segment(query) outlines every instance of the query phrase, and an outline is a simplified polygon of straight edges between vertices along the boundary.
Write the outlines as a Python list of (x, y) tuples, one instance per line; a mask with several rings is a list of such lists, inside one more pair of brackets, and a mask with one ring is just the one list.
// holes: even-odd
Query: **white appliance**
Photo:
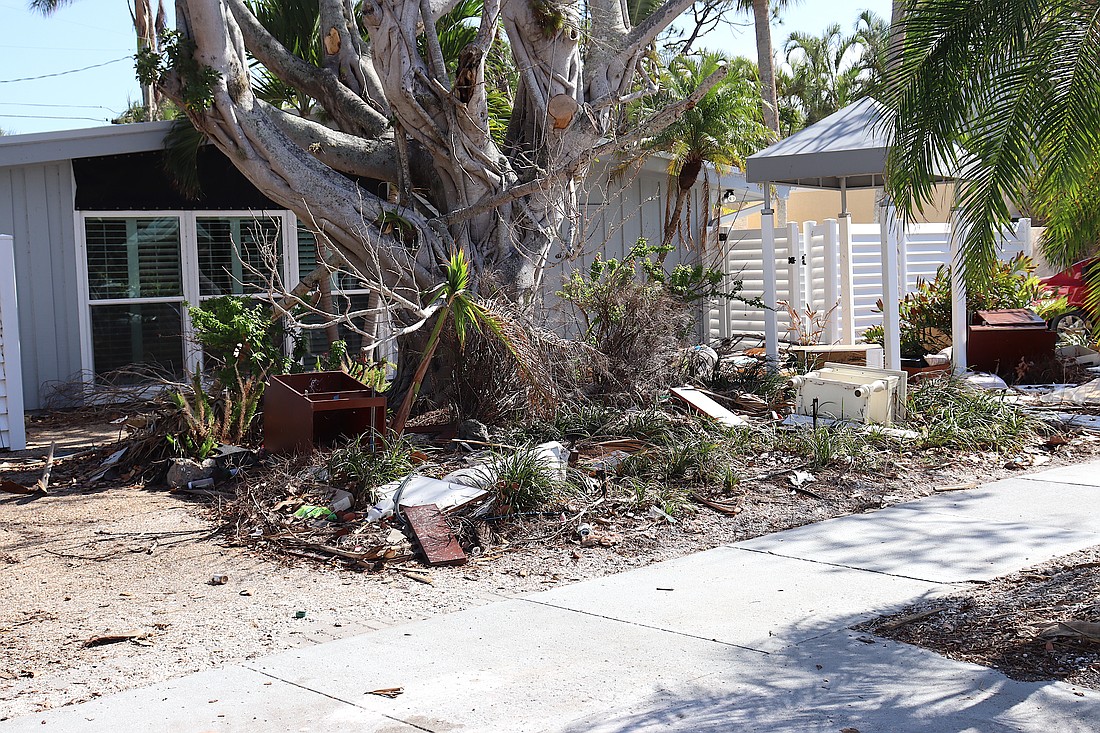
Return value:
[(907, 387), (906, 372), (832, 363), (826, 363), (824, 367), (793, 378), (790, 383), (797, 388), (796, 412), (802, 415), (823, 417), (866, 424), (889, 425), (904, 418)]

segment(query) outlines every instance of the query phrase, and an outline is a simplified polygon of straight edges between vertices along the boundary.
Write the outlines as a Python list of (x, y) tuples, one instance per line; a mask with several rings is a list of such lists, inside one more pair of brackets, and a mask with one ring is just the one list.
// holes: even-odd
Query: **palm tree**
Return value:
[(861, 71), (861, 83), (865, 93), (874, 96), (884, 87), (887, 71), (891, 33), (891, 24), (870, 10), (863, 10), (858, 17), (855, 26), (854, 38), (861, 48), (858, 65)]
[(842, 35), (840, 24), (832, 24), (819, 37), (797, 32), (790, 35), (784, 47), (787, 63), (791, 70), (788, 92), (805, 116), (805, 124), (812, 124), (856, 100), (862, 94), (861, 79), (862, 69), (848, 58), (849, 51), (857, 45), (858, 39), (854, 36)]
[(961, 175), (955, 191), (958, 219), (965, 232), (959, 262), (971, 280), (980, 280), (994, 258), (1001, 228), (1010, 224), (1013, 206), (1022, 209), (1029, 204), (1048, 221), (1042, 244), (1048, 260), (1064, 266), (1094, 251), (1100, 239), (1100, 40), (1100, 4), (1094, 0), (918, 0), (908, 5), (903, 27), (904, 40), (886, 100), (894, 116), (892, 150), (887, 167), (887, 190), (906, 214), (918, 212), (931, 197), (937, 173), (946, 168)]
[(757, 63), (760, 81), (760, 92), (765, 126), (778, 136), (780, 131), (779, 120), (779, 108), (776, 87), (776, 74), (770, 24), (773, 12), (777, 14), (798, 0), (737, 0), (737, 10), (744, 12), (752, 12), (757, 46)]
[[(682, 229), (683, 214), (691, 190), (704, 172), (707, 163), (722, 167), (743, 167), (745, 157), (765, 146), (772, 140), (773, 134), (760, 120), (757, 93), (745, 69), (740, 67), (739, 73), (729, 73), (723, 81), (716, 85), (691, 109), (684, 112), (680, 119), (650, 141), (651, 149), (669, 151), (673, 157), (669, 168), (670, 176), (675, 182), (676, 195), (667, 214), (664, 228), (663, 245), (668, 247)], [(700, 58), (677, 56), (667, 66), (661, 78), (662, 102), (685, 98), (723, 64), (734, 63), (719, 53), (707, 52)], [(704, 199), (708, 200), (709, 180), (704, 176)]]
[(441, 338), (442, 330), (447, 321), (451, 318), (461, 350), (470, 327), (480, 331), (487, 329), (504, 343), (511, 353), (516, 355), (511, 342), (505, 334), (501, 321), (482, 305), (475, 300), (470, 290), (470, 271), (469, 262), (463, 250), (453, 250), (445, 266), (446, 280), (425, 300), (432, 305), (439, 303), (435, 324), (430, 334), (416, 370), (393, 419), (390, 428), (393, 435), (399, 438), (402, 434)]

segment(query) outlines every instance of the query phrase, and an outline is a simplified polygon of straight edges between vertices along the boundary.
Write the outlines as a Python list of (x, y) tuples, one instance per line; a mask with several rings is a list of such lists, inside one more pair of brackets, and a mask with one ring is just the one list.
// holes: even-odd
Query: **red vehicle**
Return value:
[(1087, 302), (1088, 284), (1087, 279), (1096, 279), (1100, 274), (1097, 270), (1100, 266), (1100, 258), (1091, 258), (1074, 264), (1069, 268), (1050, 277), (1041, 279), (1042, 283), (1067, 299), (1070, 309), (1052, 319), (1050, 323), (1050, 329), (1062, 333), (1075, 333), (1088, 334), (1093, 332), (1093, 327), (1098, 321), (1096, 312), (1088, 307)]

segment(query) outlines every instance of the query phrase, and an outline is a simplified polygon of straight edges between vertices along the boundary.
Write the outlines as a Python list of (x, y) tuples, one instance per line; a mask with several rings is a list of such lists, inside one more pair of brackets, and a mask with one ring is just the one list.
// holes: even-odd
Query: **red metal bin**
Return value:
[(318, 447), (330, 445), (339, 437), (352, 437), (368, 433), (383, 435), (386, 427), (386, 398), (343, 372), (312, 372), (273, 376), (264, 392), (264, 447), (272, 453), (308, 452)]

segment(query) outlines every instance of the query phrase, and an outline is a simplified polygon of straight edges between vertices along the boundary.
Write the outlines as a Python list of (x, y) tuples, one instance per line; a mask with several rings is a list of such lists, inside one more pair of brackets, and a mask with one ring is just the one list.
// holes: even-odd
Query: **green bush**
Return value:
[[(212, 367), (219, 383), (231, 388), (238, 378), (252, 376), (262, 380), (270, 375), (290, 372), (295, 362), (294, 353), (286, 353), (285, 342), (287, 334), (282, 319), (272, 319), (270, 307), (252, 298), (239, 296), (225, 296), (210, 299), (199, 305), (187, 305), (197, 343), (203, 348), (206, 364)], [(294, 344), (297, 351), (298, 344), (295, 338)]]

